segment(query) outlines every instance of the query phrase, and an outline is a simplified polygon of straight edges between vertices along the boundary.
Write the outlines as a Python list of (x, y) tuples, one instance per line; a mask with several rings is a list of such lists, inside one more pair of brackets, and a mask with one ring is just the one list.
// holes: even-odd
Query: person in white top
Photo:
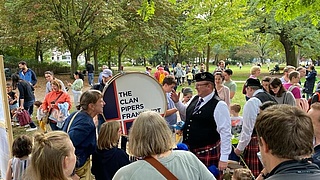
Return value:
[(289, 82), (289, 73), (295, 70), (295, 67), (293, 66), (288, 65), (290, 66), (286, 66), (283, 71), (283, 75), (284, 74), (280, 79), (283, 85), (284, 84)]
[(4, 180), (15, 180), (22, 179), (23, 175), (30, 163), (30, 156), (32, 149), (32, 142), (31, 138), (25, 135), (21, 135), (15, 139), (12, 146), (12, 154), (14, 157), (8, 161), (8, 166), (6, 174), (6, 179)]
[(226, 169), (227, 165), (228, 157), (231, 151), (231, 124), (229, 108), (225, 102), (220, 100), (217, 96), (217, 92), (215, 91), (214, 78), (213, 74), (206, 72), (195, 74), (196, 85), (195, 83), (198, 94), (191, 99), (189, 105), (184, 105), (179, 99), (180, 93), (172, 92), (171, 97), (180, 113), (181, 118), (186, 120), (183, 130), (183, 142), (189, 146), (190, 151), (194, 153), (207, 167), (214, 165), (220, 170)]
[(242, 129), (237, 147), (234, 151), (238, 156), (246, 149), (246, 153), (244, 155), (244, 160), (256, 178), (262, 170), (262, 164), (259, 162), (257, 154), (259, 150), (258, 147), (258, 140), (257, 135), (254, 128), (255, 122), (261, 106), (263, 102), (270, 101), (275, 101), (273, 97), (270, 94), (263, 90), (259, 80), (257, 79), (249, 78), (244, 85), (248, 96), (250, 99), (245, 103), (243, 111), (243, 122)]

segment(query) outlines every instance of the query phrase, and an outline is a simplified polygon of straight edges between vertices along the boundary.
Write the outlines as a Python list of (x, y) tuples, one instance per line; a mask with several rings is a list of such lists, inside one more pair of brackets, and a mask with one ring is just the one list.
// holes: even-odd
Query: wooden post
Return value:
[(0, 93), (1, 91), (0, 100), (0, 166), (1, 174), (2, 178), (5, 178), (6, 171), (7, 167), (7, 163), (12, 153), (13, 134), (12, 130), (10, 112), (8, 100), (6, 90), (6, 81), (4, 67), (3, 57), (4, 56), (0, 55), (0, 87), (1, 85)]

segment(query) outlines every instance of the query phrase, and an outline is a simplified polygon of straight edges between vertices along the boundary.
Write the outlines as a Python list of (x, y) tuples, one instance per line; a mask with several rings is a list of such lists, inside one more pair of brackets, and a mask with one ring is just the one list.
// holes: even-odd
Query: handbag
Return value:
[[(47, 124), (51, 121), (49, 120), (57, 121), (59, 118), (59, 110), (58, 110), (51, 108), (49, 112), (43, 119), (43, 121), (47, 123)], [(59, 95), (54, 101), (50, 102), (51, 105), (56, 103), (56, 101), (60, 98), (63, 93), (62, 91)], [(54, 116), (51, 115), (54, 114)]]
[(177, 180), (179, 179), (175, 176), (164, 166), (157, 160), (154, 158), (150, 156), (148, 156), (144, 158), (144, 160), (151, 164), (154, 168), (158, 170), (167, 180)]
[(32, 121), (30, 116), (27, 110), (23, 109), (17, 112), (17, 118), (19, 122), (20, 126), (24, 126), (28, 124)]

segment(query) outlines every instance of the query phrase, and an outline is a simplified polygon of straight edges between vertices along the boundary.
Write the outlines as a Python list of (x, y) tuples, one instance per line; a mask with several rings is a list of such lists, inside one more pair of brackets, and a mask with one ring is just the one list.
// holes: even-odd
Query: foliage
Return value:
[[(199, 52), (204, 51), (204, 49), (207, 49), (207, 70), (209, 68), (208, 64), (210, 57), (210, 51), (212, 46), (216, 44), (221, 44), (223, 48), (228, 48), (229, 46), (238, 44), (239, 45), (245, 43), (245, 35), (250, 32), (243, 28), (246, 26), (248, 18), (244, 17), (244, 13), (246, 9), (244, 0), (234, 1), (223, 0), (205, 1), (193, 0), (188, 2), (185, 6), (185, 13), (188, 15), (186, 23), (185, 35), (189, 37), (186, 42), (191, 48), (195, 47)], [(233, 17), (231, 18), (225, 18), (227, 17)]]
[[(154, 65), (154, 66), (160, 64), (167, 64), (166, 57), (165, 58), (166, 54), (165, 52), (166, 50), (165, 45), (162, 45), (156, 53), (151, 57), (149, 61), (150, 61), (150, 63)], [(171, 48), (170, 50), (169, 48), (169, 57), (171, 57), (172, 58), (174, 53)], [(172, 59), (170, 59), (170, 62), (172, 62)]]
[(48, 1), (42, 0), (0, 0), (4, 6), (0, 6), (1, 18), (0, 36), (1, 54), (8, 56), (15, 56), (19, 59), (33, 59), (36, 63), (39, 56), (44, 63), (50, 49), (57, 48), (63, 51), (68, 49), (71, 53), (72, 57), (71, 73), (77, 69), (78, 65), (76, 58), (81, 52), (87, 52), (88, 58), (93, 51), (96, 66), (117, 64), (119, 69), (123, 60), (131, 59), (140, 64), (152, 64), (173, 62), (200, 63), (205, 62), (209, 71), (209, 61), (215, 63), (219, 60), (232, 58), (245, 62), (253, 58), (270, 59), (281, 61), (286, 57), (288, 64), (295, 64), (297, 57), (306, 57), (319, 58), (319, 25), (315, 26), (319, 12), (319, 1), (309, 0), (296, 1), (292, 0), (281, 0), (277, 1), (269, 0), (209, 0), (205, 1), (201, 0), (109, 0), (56, 0)]
[(311, 22), (306, 15), (302, 15), (294, 19), (285, 21), (283, 20), (276, 20), (277, 6), (274, 6), (273, 9), (269, 9), (261, 8), (257, 1), (252, 0), (250, 3), (250, 8), (248, 12), (248, 15), (257, 17), (252, 20), (249, 28), (255, 29), (255, 32), (260, 33), (270, 34), (279, 39), (283, 46), (284, 52), (285, 50), (287, 64), (290, 64), (296, 66), (298, 65), (297, 58), (296, 50), (296, 46), (304, 47), (300, 50), (310, 53), (318, 54), (318, 50), (315, 48), (318, 48), (320, 44), (316, 41), (313, 40), (319, 38), (319, 31)]
[(142, 15), (142, 17), (144, 21), (148, 21), (154, 14), (155, 10), (155, 4), (153, 0), (143, 0), (142, 4), (140, 8), (140, 9), (137, 10), (137, 12), (141, 17)]
[(311, 21), (314, 25), (318, 25), (318, 24), (320, 20), (319, 16), (320, 6), (320, 1), (316, 0), (275, 0), (277, 1), (271, 0), (258, 0), (259, 6), (262, 8), (266, 8), (267, 12), (271, 12), (275, 9), (276, 9), (275, 14), (275, 19), (278, 21), (290, 21), (301, 16), (302, 15), (307, 15), (308, 19), (311, 19)]

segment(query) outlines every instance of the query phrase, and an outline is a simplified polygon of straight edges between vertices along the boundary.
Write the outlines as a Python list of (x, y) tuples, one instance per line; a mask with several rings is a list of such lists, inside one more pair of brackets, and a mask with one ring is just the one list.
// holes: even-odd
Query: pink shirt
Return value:
[[(293, 86), (295, 87), (290, 89), (293, 89), (291, 91), (295, 98), (296, 99), (300, 99), (301, 97), (301, 92), (299, 87), (297, 86)], [(282, 85), (289, 91), (289, 88), (293, 85), (290, 83), (286, 83)]]

